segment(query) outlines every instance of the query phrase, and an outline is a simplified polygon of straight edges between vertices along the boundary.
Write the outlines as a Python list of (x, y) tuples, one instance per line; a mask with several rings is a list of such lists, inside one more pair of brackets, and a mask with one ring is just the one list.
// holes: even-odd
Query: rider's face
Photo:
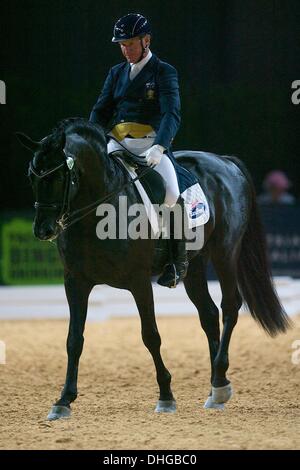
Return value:
[[(127, 61), (131, 63), (135, 63), (139, 60), (142, 53), (142, 47), (141, 40), (144, 46), (149, 45), (149, 40), (147, 37), (141, 39), (138, 37), (127, 40), (125, 40), (121, 42), (120, 43), (121, 50)], [(144, 54), (144, 57), (147, 53), (147, 50)]]

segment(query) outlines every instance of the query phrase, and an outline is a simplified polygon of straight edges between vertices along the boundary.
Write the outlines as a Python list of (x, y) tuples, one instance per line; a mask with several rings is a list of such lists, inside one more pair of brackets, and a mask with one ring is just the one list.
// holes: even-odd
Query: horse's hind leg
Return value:
[[(197, 308), (201, 325), (206, 334), (208, 340), (211, 364), (211, 383), (214, 376), (214, 362), (219, 349), (220, 340), (219, 317), (219, 312), (209, 293), (206, 276), (206, 262), (202, 256), (198, 255), (197, 257), (191, 260), (186, 278), (184, 280), (185, 289), (190, 299)], [(211, 394), (206, 401), (204, 407), (207, 408), (220, 408), (221, 406), (212, 402)]]
[(242, 300), (238, 290), (237, 277), (237, 268), (236, 264), (237, 256), (235, 250), (228, 255), (220, 250), (218, 253), (213, 256), (213, 263), (218, 276), (222, 292), (222, 300), (221, 304), (223, 320), (223, 328), (220, 345), (214, 361), (214, 373), (212, 381), (212, 400), (216, 403), (224, 403), (229, 400), (232, 395), (232, 390), (230, 382), (226, 377), (226, 373), (228, 369), (229, 365), (228, 353), (231, 336), (234, 328), (237, 322), (239, 310), (242, 304)]
[(61, 394), (61, 398), (54, 404), (47, 418), (49, 420), (53, 420), (61, 418), (69, 417), (71, 413), (70, 407), (70, 403), (76, 399), (77, 395), (77, 383), (79, 359), (82, 352), (84, 340), (83, 334), (85, 325), (87, 310), (88, 298), (93, 286), (89, 284), (84, 280), (79, 278), (67, 277), (65, 280), (65, 288), (70, 310), (70, 319), (68, 336), (67, 341), (68, 364), (65, 384)]
[(158, 412), (176, 412), (176, 403), (171, 390), (171, 375), (164, 365), (160, 352), (161, 340), (158, 330), (155, 317), (153, 295), (152, 287), (150, 278), (139, 277), (139, 279), (134, 279), (133, 287), (130, 289), (134, 297), (141, 319), (141, 330), (143, 342), (151, 354), (155, 365), (157, 377), (160, 393), (158, 402), (155, 411)]

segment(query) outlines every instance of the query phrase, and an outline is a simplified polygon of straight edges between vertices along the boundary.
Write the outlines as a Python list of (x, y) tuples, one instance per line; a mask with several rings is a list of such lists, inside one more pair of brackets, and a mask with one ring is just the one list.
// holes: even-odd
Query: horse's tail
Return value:
[(252, 316), (263, 328), (270, 336), (275, 336), (277, 333), (284, 332), (292, 325), (279, 299), (273, 284), (269, 265), (267, 257), (267, 249), (265, 236), (256, 200), (255, 188), (250, 175), (248, 171), (240, 160), (233, 157), (228, 158), (235, 163), (246, 177), (250, 185), (251, 191), (251, 203), (250, 216), (247, 228), (242, 240), (241, 249), (238, 261), (238, 282), (240, 293)]

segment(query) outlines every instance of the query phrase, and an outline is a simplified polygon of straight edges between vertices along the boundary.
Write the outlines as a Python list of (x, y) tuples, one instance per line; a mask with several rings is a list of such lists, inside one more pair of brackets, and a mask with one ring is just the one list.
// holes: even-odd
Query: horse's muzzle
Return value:
[(36, 220), (34, 223), (33, 230), (35, 237), (42, 241), (52, 241), (58, 237), (59, 233), (59, 228), (55, 221), (53, 222), (44, 222), (38, 223)]

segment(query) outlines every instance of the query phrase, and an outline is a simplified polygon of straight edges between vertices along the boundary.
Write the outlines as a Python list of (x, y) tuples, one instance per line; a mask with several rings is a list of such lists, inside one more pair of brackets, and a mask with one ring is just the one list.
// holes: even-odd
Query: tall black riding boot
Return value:
[(184, 228), (184, 201), (180, 196), (177, 202), (180, 206), (182, 215), (182, 221), (181, 228), (182, 238), (176, 238), (176, 231), (174, 227), (172, 228), (170, 240), (172, 253), (173, 255), (173, 261), (166, 265), (164, 271), (157, 281), (158, 284), (167, 287), (171, 288), (175, 288), (180, 281), (184, 279), (187, 273), (188, 265), (188, 261), (186, 249), (186, 242)]

